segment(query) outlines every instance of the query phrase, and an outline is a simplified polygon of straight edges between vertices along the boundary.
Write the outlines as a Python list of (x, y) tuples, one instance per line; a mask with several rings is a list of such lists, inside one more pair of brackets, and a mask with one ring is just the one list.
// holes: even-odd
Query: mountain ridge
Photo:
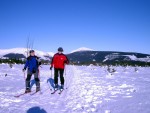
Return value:
[[(150, 55), (148, 54), (133, 52), (127, 52), (109, 51), (97, 51), (87, 48), (82, 48), (84, 47), (77, 49), (75, 50), (77, 51), (73, 51), (70, 53), (66, 54), (68, 57), (71, 63), (78, 64), (89, 64), (102, 63), (111, 64), (121, 62), (126, 62), (130, 63), (139, 62), (146, 62), (144, 63), (150, 62)], [(1, 59), (5, 58), (10, 59), (25, 59), (27, 52), (26, 54), (27, 49), (25, 48), (13, 48), (11, 49), (0, 49), (0, 55)], [(45, 52), (37, 50), (35, 50), (37, 56), (46, 61), (50, 61), (54, 54), (53, 52)]]

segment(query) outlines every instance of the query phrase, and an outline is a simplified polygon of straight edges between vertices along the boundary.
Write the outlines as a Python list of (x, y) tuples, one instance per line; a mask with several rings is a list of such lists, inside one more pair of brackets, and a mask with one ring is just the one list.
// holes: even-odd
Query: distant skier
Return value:
[(61, 47), (58, 48), (58, 53), (56, 53), (52, 59), (50, 70), (52, 70), (52, 69), (54, 65), (54, 80), (55, 88), (53, 89), (57, 90), (58, 88), (58, 76), (60, 75), (61, 86), (60, 89), (61, 90), (65, 89), (64, 88), (64, 75), (63, 77), (64, 72), (65, 64), (69, 64), (69, 61), (66, 55), (63, 54), (63, 48)]
[(41, 62), (40, 62), (38, 57), (36, 56), (35, 55), (35, 51), (34, 50), (30, 50), (30, 56), (28, 57), (23, 70), (24, 73), (27, 68), (28, 68), (27, 72), (27, 76), (25, 84), (26, 84), (26, 88), (25, 93), (27, 93), (31, 92), (30, 85), (31, 76), (34, 74), (34, 78), (36, 83), (36, 92), (40, 91), (40, 87), (39, 72), (39, 67), (41, 64)]

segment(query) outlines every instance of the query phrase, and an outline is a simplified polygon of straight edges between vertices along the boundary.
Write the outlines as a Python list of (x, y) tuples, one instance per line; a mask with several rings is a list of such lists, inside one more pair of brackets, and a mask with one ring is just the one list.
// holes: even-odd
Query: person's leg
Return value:
[(26, 84), (25, 82), (26, 86), (26, 92), (30, 92), (30, 82), (32, 74), (28, 69), (27, 73)]
[(55, 88), (58, 88), (58, 69), (55, 68), (54, 71), (54, 80)]
[(59, 69), (60, 75), (61, 87), (62, 90), (64, 86), (64, 75), (63, 77), (64, 73), (64, 69)]
[(39, 70), (36, 70), (36, 73), (34, 73), (34, 77), (36, 84), (36, 91), (39, 91), (40, 89), (40, 83), (39, 74)]

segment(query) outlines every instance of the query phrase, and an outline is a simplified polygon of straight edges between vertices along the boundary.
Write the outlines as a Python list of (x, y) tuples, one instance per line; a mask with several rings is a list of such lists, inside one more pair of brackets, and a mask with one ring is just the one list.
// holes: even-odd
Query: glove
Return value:
[(43, 63), (39, 62), (39, 66)]
[(25, 68), (21, 71), (25, 72), (27, 70)]
[(63, 62), (67, 64), (68, 63), (66, 60)]
[(51, 71), (53, 67), (50, 67), (50, 69)]

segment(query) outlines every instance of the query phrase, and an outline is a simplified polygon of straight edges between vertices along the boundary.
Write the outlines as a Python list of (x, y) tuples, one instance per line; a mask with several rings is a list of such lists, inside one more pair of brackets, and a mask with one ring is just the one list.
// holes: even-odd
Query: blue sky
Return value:
[(0, 49), (8, 48), (21, 47), (25, 47), (27, 38), (30, 35), (31, 40), (34, 40), (34, 48), (40, 50), (47, 51), (51, 51), (55, 52), (60, 45), (65, 49), (65, 52), (69, 52), (80, 47), (86, 47), (91, 48), (95, 50), (106, 51), (122, 51), (135, 52), (150, 53), (150, 6), (150, 0), (0, 0)]

